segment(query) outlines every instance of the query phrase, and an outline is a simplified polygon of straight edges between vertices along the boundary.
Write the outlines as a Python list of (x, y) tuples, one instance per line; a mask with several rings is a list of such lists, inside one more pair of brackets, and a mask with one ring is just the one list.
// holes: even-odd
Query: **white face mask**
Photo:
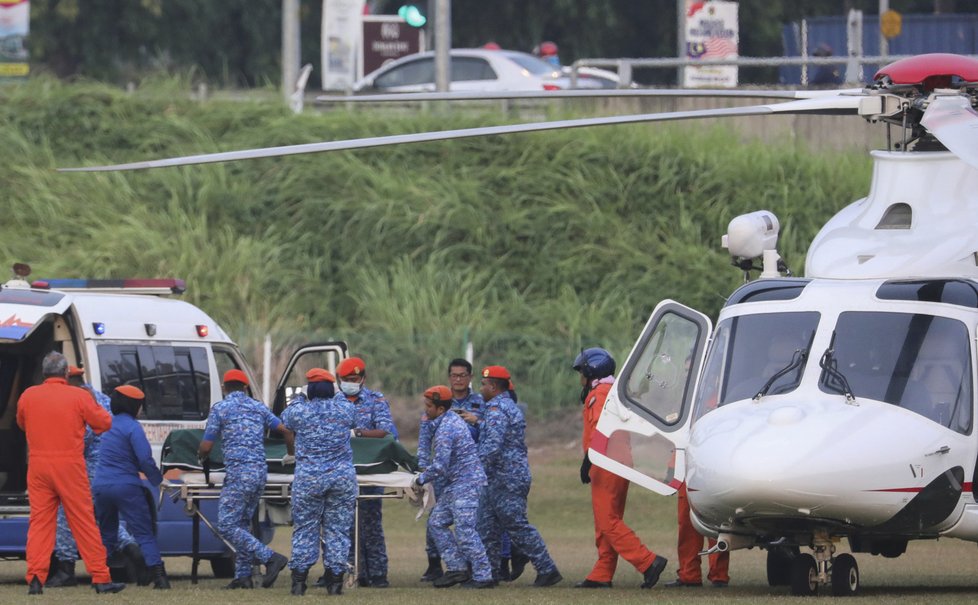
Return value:
[(361, 383), (340, 381), (340, 390), (345, 394), (350, 396), (354, 396), (359, 394), (362, 387)]

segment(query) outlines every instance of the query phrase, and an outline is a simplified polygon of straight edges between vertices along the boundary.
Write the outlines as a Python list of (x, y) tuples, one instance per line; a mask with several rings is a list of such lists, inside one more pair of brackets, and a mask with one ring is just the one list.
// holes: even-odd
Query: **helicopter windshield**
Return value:
[[(739, 316), (727, 319), (718, 325), (703, 371), (694, 413), (697, 417), (716, 407), (733, 401), (752, 398), (780, 371), (790, 366), (799, 352), (807, 354), (821, 315), (816, 312), (788, 312)], [(798, 386), (804, 371), (804, 364), (800, 364), (776, 379), (769, 385), (766, 394), (773, 395), (790, 392)]]
[[(912, 411), (960, 433), (967, 434), (971, 429), (972, 380), (968, 330), (962, 322), (950, 318), (919, 314), (873, 312), (847, 312), (841, 314), (837, 323), (834, 356), (839, 370), (844, 373), (855, 397), (883, 401)], [(819, 384), (822, 391), (835, 393), (839, 391), (823, 371)]]

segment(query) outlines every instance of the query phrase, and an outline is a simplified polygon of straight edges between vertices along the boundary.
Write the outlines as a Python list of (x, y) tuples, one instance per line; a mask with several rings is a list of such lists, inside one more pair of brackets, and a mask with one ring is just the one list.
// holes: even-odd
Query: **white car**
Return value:
[[(560, 76), (555, 83), (562, 89), (569, 89), (573, 88), (582, 89), (615, 89), (620, 88), (620, 78), (615, 72), (591, 67), (579, 67), (578, 69), (576, 86), (571, 86), (571, 78), (572, 68), (569, 66), (563, 66)], [(635, 87), (634, 84), (629, 87)]]
[[(450, 90), (455, 91), (533, 91), (562, 89), (566, 87), (566, 78), (551, 65), (530, 54), (516, 51), (480, 49), (451, 49), (451, 78)], [(354, 93), (394, 93), (431, 92), (435, 90), (434, 52), (430, 51), (403, 57), (385, 65), (354, 83)]]

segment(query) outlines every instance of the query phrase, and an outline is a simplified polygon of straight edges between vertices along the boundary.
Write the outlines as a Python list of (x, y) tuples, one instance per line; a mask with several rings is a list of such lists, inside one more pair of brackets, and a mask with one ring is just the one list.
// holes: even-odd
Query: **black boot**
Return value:
[(152, 578), (153, 589), (168, 590), (171, 588), (165, 569), (164, 564), (161, 562), (160, 564), (148, 567), (149, 571)]
[(510, 568), (510, 558), (502, 558), (500, 564), (499, 581), (507, 582), (511, 581), (510, 579), (511, 575)]
[(528, 557), (518, 552), (512, 552), (511, 567), (508, 581), (516, 581), (523, 573), (526, 566), (530, 561)]
[(329, 582), (326, 587), (327, 594), (332, 595), (338, 595), (342, 594), (344, 577), (344, 574), (332, 574)]
[(43, 590), (42, 585), (38, 577), (35, 575), (32, 579), (29, 585), (28, 595), (38, 595), (43, 594)]
[(116, 593), (120, 592), (126, 588), (126, 584), (122, 583), (106, 582), (108, 583), (93, 583), (92, 587), (98, 594), (111, 593)]
[(77, 580), (75, 576), (75, 561), (64, 561), (58, 560), (56, 572), (48, 577), (46, 584), (47, 588), (66, 587), (72, 587), (77, 586)]
[(130, 582), (134, 582), (139, 586), (146, 586), (155, 581), (155, 576), (146, 563), (140, 548), (137, 543), (131, 543), (123, 547), (121, 551), (124, 558), (124, 563)]
[(308, 576), (308, 570), (293, 570), (292, 575), (291, 594), (294, 596), (303, 596), (307, 589), (306, 581)]
[(428, 566), (423, 575), (421, 576), (420, 581), (425, 582), (431, 582), (443, 575), (443, 573), (440, 557), (434, 556), (436, 557), (428, 557)]
[(324, 573), (320, 576), (315, 585), (317, 587), (326, 588), (332, 580), (332, 573), (329, 568), (325, 568)]

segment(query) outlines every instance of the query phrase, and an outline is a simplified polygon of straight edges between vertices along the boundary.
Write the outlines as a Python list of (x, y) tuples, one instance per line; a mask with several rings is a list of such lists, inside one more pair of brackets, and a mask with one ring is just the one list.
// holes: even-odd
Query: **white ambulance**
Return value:
[[(254, 374), (234, 342), (214, 320), (194, 305), (172, 298), (186, 289), (182, 279), (123, 280), (97, 280), (61, 279), (26, 281), (30, 268), (21, 264), (14, 265), (16, 278), (0, 286), (0, 557), (24, 557), (29, 506), (26, 490), (27, 452), (25, 435), (16, 424), (16, 402), (25, 388), (42, 382), (41, 361), (51, 350), (63, 353), (71, 364), (84, 368), (86, 381), (107, 395), (118, 385), (128, 384), (142, 388), (147, 397), (139, 417), (157, 456), (169, 432), (178, 428), (204, 428), (211, 404), (222, 399), (221, 376), (232, 367), (246, 372), (252, 385), (257, 385)], [(275, 392), (281, 409), (286, 396), (303, 386), (305, 370), (314, 367), (334, 368), (347, 354), (345, 342), (305, 346), (294, 354)], [(159, 548), (165, 556), (192, 554), (191, 521), (181, 504), (150, 490), (158, 509), (157, 515)], [(215, 576), (230, 577), (235, 569), (229, 548), (208, 528), (200, 534), (200, 556), (210, 559)], [(216, 522), (216, 501), (204, 502), (203, 513)], [(269, 522), (261, 525), (261, 539), (270, 541), (273, 529)]]

